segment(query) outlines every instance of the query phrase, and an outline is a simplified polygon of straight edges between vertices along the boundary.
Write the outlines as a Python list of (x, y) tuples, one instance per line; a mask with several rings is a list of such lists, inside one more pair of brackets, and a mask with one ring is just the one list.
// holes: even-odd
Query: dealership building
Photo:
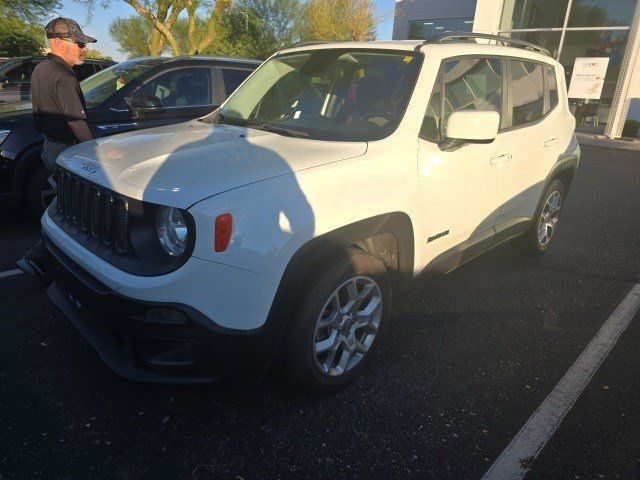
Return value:
[(578, 131), (602, 134), (614, 138), (620, 138), (626, 117), (640, 118), (640, 100), (632, 100), (640, 98), (640, 0), (396, 0), (393, 39), (426, 39), (445, 32), (458, 31), (478, 32), (504, 35), (538, 44), (550, 51), (551, 55), (562, 63), (566, 71), (568, 87), (570, 85), (574, 68), (578, 71), (595, 58), (604, 78), (602, 90), (595, 95), (576, 93), (569, 99), (570, 107), (576, 118)]

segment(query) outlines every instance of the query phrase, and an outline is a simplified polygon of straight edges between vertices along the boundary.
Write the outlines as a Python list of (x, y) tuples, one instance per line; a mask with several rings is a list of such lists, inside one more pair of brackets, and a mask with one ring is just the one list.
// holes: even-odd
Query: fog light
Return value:
[(176, 310), (168, 308), (157, 308), (155, 307), (148, 310), (146, 314), (146, 320), (156, 323), (180, 325), (188, 323), (186, 317), (180, 312)]
[(182, 366), (194, 365), (198, 361), (200, 354), (200, 347), (195, 341), (180, 339), (172, 339), (156, 337), (139, 337), (136, 341), (136, 348), (141, 361), (149, 365), (161, 367)]

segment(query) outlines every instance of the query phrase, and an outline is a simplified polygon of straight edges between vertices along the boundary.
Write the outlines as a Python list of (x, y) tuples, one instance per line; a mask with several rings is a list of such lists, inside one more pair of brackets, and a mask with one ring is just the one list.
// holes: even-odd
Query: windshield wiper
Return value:
[(308, 138), (308, 133), (306, 132), (277, 126), (267, 123), (263, 123), (259, 128), (266, 131), (286, 136), (301, 138)]

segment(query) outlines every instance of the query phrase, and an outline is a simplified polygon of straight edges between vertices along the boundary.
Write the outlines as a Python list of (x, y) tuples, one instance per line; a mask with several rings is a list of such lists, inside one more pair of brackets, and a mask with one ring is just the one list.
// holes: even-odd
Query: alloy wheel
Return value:
[(382, 294), (379, 286), (372, 278), (364, 276), (357, 276), (351, 278), (335, 289), (323, 306), (315, 327), (313, 339), (313, 353), (315, 365), (322, 374), (333, 377), (342, 375), (351, 370), (362, 360), (373, 343), (380, 326), (382, 315)]
[(546, 201), (539, 220), (538, 227), (538, 243), (543, 247), (549, 243), (555, 233), (559, 219), (562, 203), (562, 198), (560, 192), (555, 189), (550, 195)]

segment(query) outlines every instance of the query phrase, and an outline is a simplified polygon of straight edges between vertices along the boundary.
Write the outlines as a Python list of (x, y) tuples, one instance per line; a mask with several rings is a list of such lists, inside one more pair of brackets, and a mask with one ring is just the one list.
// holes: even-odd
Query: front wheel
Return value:
[(514, 246), (520, 253), (528, 255), (541, 255), (548, 249), (552, 241), (555, 237), (562, 210), (564, 198), (564, 188), (562, 182), (558, 179), (554, 179), (548, 186), (543, 195), (540, 203), (535, 213), (533, 222), (528, 230), (520, 237), (514, 241)]
[(345, 386), (358, 376), (373, 354), (374, 346), (378, 344), (390, 312), (391, 291), (388, 272), (380, 260), (360, 250), (351, 250), (341, 259), (312, 275), (297, 304), (282, 342), (284, 366), (293, 381), (299, 388), (312, 393), (327, 393), (335, 391)]

